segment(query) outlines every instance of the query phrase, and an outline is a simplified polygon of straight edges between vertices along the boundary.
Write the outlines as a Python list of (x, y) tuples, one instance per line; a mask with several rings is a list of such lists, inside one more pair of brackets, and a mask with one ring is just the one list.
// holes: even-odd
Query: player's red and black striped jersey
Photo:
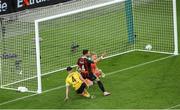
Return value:
[(79, 58), (77, 64), (79, 69), (84, 71), (83, 75), (84, 74), (92, 73), (91, 68), (91, 66), (92, 60), (88, 59), (89, 58), (82, 56), (84, 57)]

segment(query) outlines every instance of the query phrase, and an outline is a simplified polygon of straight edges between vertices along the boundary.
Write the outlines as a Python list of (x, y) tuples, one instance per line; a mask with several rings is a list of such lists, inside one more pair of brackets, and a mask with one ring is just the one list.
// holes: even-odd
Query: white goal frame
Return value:
[[(35, 31), (36, 45), (37, 67), (37, 71), (38, 87), (38, 93), (42, 93), (42, 89), (41, 76), (42, 76), (41, 72), (41, 68), (40, 53), (40, 49), (39, 32), (39, 23), (41, 22), (50, 20), (66, 16), (76, 14), (82, 12), (83, 12), (94, 9), (106, 6), (117, 3), (124, 2), (127, 0), (112, 0), (111, 2), (107, 2), (105, 3), (92, 6), (80, 9), (79, 9), (65, 13), (60, 14), (52, 16), (47, 17), (40, 19), (34, 21), (35, 25)], [(152, 52), (156, 53), (171, 54), (178, 55), (178, 40), (177, 23), (177, 13), (176, 4), (176, 0), (172, 0), (173, 4), (173, 19), (174, 25), (173, 23), (174, 27), (174, 53), (163, 52), (157, 51), (148, 51), (144, 50), (136, 49), (134, 45), (134, 50), (130, 50), (126, 52), (110, 56), (106, 57), (107, 58), (113, 57), (119, 55), (124, 54), (135, 51), (139, 51)], [(50, 74), (58, 71), (64, 70), (65, 68), (57, 70), (47, 73), (43, 74), (44, 75)]]
[[(37, 74), (38, 84), (38, 88), (37, 92), (40, 93), (42, 93), (42, 88), (41, 75), (42, 77), (41, 72), (41, 68), (40, 53), (40, 45), (39, 36), (40, 38), (39, 33), (39, 23), (44, 21), (48, 21), (49, 20), (58, 18), (70, 15), (76, 14), (82, 12), (83, 12), (94, 9), (106, 6), (113, 4), (123, 2), (127, 0), (112, 0), (111, 2), (107, 2), (105, 3), (92, 6), (80, 9), (79, 9), (65, 13), (60, 14), (48, 17), (47, 17), (40, 19), (34, 21), (35, 25), (35, 33), (36, 47), (36, 51), (37, 67)], [(45, 75), (53, 73), (59, 71), (64, 70), (65, 68), (63, 69), (59, 69), (59, 70), (43, 74)], [(129, 52), (124, 52), (126, 53), (133, 52), (131, 51), (127, 51)], [(113, 55), (113, 56), (117, 56), (118, 55)], [(125, 53), (120, 53), (123, 54)], [(111, 57), (112, 57), (112, 56), (108, 56)]]

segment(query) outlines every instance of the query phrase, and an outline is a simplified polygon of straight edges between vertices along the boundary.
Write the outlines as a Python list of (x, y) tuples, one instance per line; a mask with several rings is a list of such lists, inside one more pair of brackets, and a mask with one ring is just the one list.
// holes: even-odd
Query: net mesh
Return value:
[(39, 33), (42, 40), (41, 45), (41, 59), (42, 73), (46, 73), (60, 69), (64, 68), (70, 65), (75, 65), (78, 58), (82, 53), (82, 49), (88, 49), (93, 51), (98, 54), (106, 52), (108, 56), (117, 54), (131, 50), (133, 50), (133, 45), (130, 43), (128, 43), (127, 30), (126, 16), (125, 9), (125, 2), (121, 2), (123, 3), (119, 3), (99, 8), (79, 13), (63, 17), (42, 22), (39, 23)]
[(34, 28), (34, 24), (28, 22), (24, 22), (16, 20), (17, 21), (10, 21), (5, 19), (2, 21), (1, 28), (2, 26), (1, 33), (1, 38), (0, 42), (1, 46), (0, 45), (1, 55), (1, 72), (2, 70), (1, 79), (1, 84), (3, 88), (14, 89), (18, 89), (18, 87), (25, 87), (29, 89), (31, 91), (36, 91), (37, 89), (37, 83), (36, 78), (29, 80), (28, 79), (36, 76), (36, 58), (34, 38)]
[(136, 49), (138, 49), (145, 50), (145, 46), (149, 44), (152, 45), (152, 49), (151, 51), (165, 52), (172, 53), (174, 52), (174, 37), (173, 14), (173, 4), (172, 0), (134, 0), (133, 6), (134, 22), (134, 26), (136, 38)]

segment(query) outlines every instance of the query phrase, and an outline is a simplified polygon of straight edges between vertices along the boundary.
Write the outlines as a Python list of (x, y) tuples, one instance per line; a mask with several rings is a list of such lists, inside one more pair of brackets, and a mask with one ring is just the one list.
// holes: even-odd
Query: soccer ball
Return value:
[(145, 49), (149, 51), (152, 50), (152, 45), (148, 44), (145, 46)]

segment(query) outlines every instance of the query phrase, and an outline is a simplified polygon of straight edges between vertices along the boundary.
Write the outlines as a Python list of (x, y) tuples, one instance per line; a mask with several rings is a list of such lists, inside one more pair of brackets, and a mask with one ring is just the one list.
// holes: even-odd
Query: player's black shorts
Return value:
[(86, 74), (81, 74), (84, 79), (88, 79), (92, 81), (96, 80), (98, 78), (92, 73), (87, 74), (85, 75)]
[(96, 80), (97, 79), (95, 75), (92, 73), (90, 73), (82, 77), (85, 79), (88, 79), (92, 81)]
[(85, 83), (82, 83), (82, 84), (78, 90), (76, 90), (77, 95), (78, 94), (82, 94), (84, 90), (87, 86)]
[(81, 73), (81, 75), (85, 80), (87, 78), (87, 74)]
[(91, 80), (92, 81), (96, 80), (97, 78), (93, 73), (89, 73), (91, 74), (88, 74), (87, 79)]

